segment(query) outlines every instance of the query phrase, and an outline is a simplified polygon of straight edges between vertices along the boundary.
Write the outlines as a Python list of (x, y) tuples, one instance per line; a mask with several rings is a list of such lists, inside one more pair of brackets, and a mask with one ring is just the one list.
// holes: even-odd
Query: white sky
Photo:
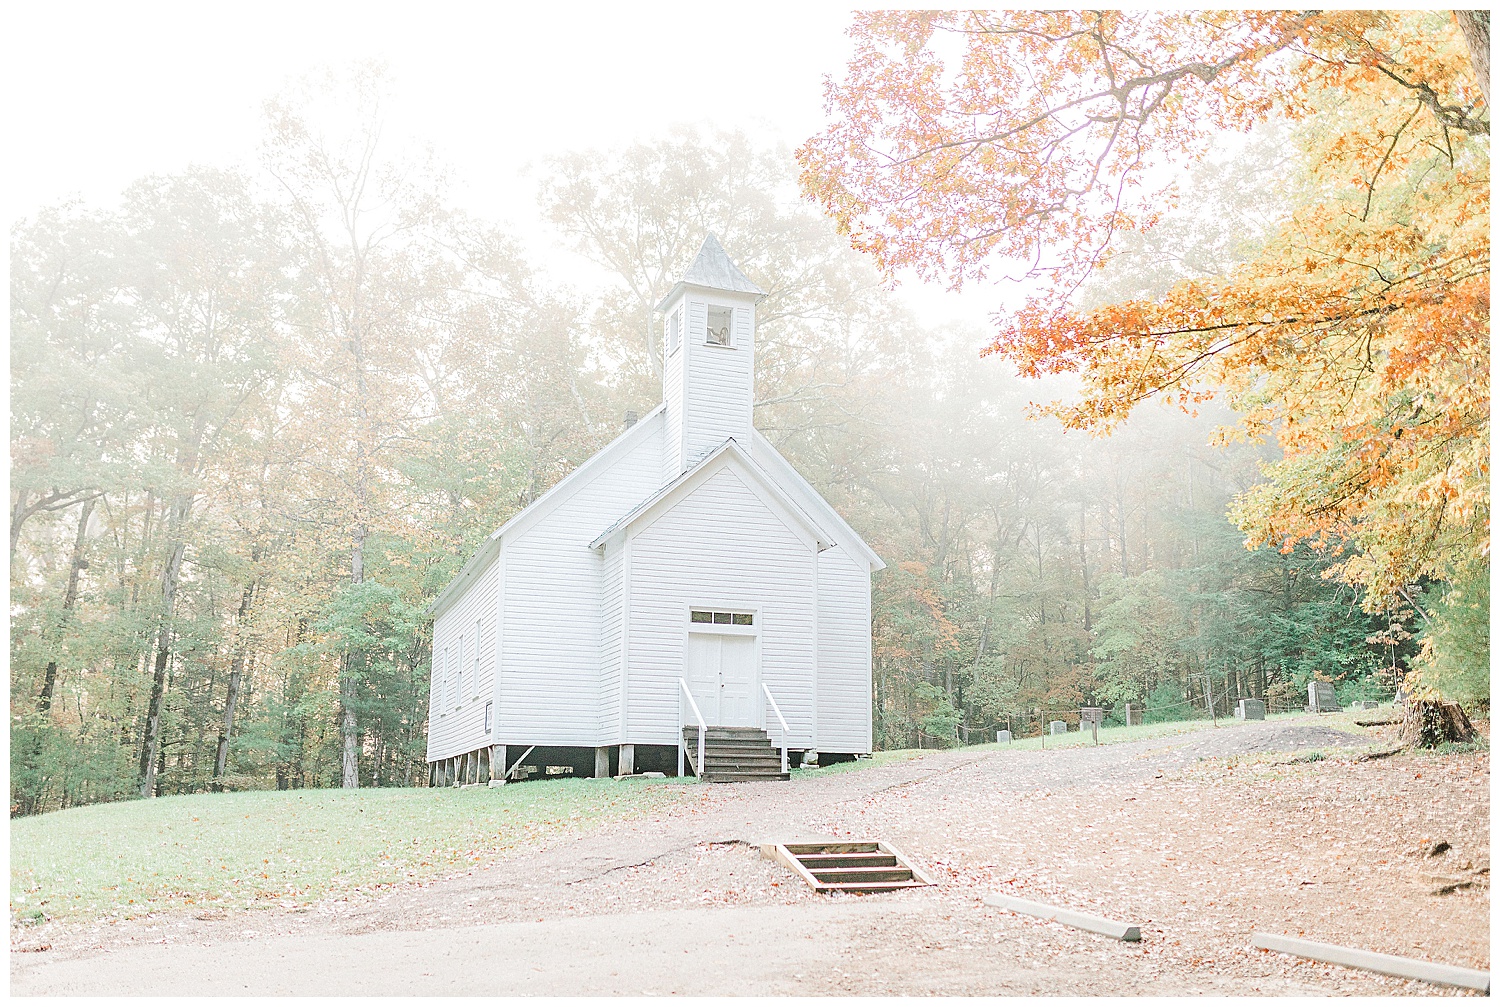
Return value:
[[(251, 161), (260, 136), (260, 104), (295, 76), (369, 57), (383, 58), (393, 71), (399, 100), (392, 125), (424, 138), (455, 172), (455, 201), (471, 211), (509, 222), (537, 248), (543, 232), (534, 212), (535, 177), (523, 169), (545, 155), (582, 147), (613, 147), (663, 132), (673, 122), (706, 123), (797, 143), (823, 125), (821, 79), (841, 71), (849, 49), (844, 9), (817, 5), (515, 5), (448, 3), (29, 4), (10, 8), (3, 63), (9, 155), (6, 159), (5, 209), (11, 221), (68, 196), (108, 205), (129, 182), (148, 173), (177, 171), (192, 163), (225, 164)], [(972, 288), (959, 295), (907, 283), (899, 294), (931, 319), (984, 323), (1003, 290)]]

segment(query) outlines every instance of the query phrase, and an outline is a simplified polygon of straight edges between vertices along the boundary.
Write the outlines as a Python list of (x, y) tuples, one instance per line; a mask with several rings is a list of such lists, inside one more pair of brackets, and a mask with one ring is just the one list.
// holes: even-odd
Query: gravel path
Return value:
[[(1166, 739), (1044, 751), (962, 750), (795, 781), (689, 788), (693, 799), (663, 818), (615, 824), (463, 876), (380, 896), (324, 903), (305, 912), (239, 912), (218, 920), (163, 918), (56, 936), (50, 952), (12, 955), (12, 991), (18, 993), (703, 993), (1101, 994), (1112, 993), (1432, 993), (1435, 988), (1248, 950), (1249, 933), (1261, 929), (1487, 969), (1488, 965), (1488, 756), (1407, 755), (1360, 761), (1356, 755), (1381, 736), (1347, 734), (1308, 719), (1246, 724)], [(819, 836), (888, 839), (924, 864), (940, 885), (880, 895), (817, 895), (753, 849), (758, 840)], [(985, 907), (979, 900), (988, 891), (1003, 891), (1137, 922), (1145, 940), (1133, 946)], [(1326, 753), (1322, 760), (1292, 762), (1285, 754), (1311, 749)], [(1440, 838), (1452, 846), (1437, 858), (1420, 849)], [(1436, 877), (1468, 884), (1440, 896)]]

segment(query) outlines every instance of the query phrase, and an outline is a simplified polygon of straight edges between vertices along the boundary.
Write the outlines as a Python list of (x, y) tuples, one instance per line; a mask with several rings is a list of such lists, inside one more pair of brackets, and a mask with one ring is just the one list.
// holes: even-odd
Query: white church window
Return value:
[(733, 309), (728, 307), (711, 306), (707, 310), (707, 342), (712, 345), (727, 346), (732, 346), (732, 331)]
[(475, 637), (473, 661), (473, 671), (471, 685), (471, 691), (477, 695), (480, 667), (481, 620), (476, 620), (475, 629)]
[(465, 659), (465, 638), (460, 635), (458, 643), (458, 658), (456, 666), (455, 687), (452, 697), (452, 705), (456, 707), (461, 703), (464, 694), (463, 677), (463, 667)]
[(444, 647), (442, 665), (442, 674), (439, 684), (440, 691), (439, 695), (443, 705), (449, 707), (453, 705), (452, 699), (453, 693), (453, 679), (452, 647)]
[(668, 356), (676, 351), (680, 343), (682, 323), (682, 310), (680, 306), (667, 318), (666, 344)]
[(754, 624), (754, 616), (750, 613), (736, 613), (701, 610), (692, 610), (690, 614), (690, 622), (696, 624), (704, 624), (750, 626)]

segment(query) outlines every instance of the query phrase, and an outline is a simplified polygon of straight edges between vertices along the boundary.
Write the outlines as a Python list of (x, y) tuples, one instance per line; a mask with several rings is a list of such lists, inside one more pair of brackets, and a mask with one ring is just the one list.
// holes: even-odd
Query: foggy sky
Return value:
[[(96, 205), (111, 205), (125, 185), (146, 174), (178, 172), (192, 163), (223, 165), (252, 161), (259, 137), (261, 103), (298, 75), (371, 57), (386, 60), (396, 79), (398, 106), (390, 110), (391, 135), (428, 143), (454, 170), (453, 202), (477, 214), (510, 222), (548, 272), (588, 271), (555, 245), (535, 211), (535, 160), (570, 149), (617, 146), (662, 133), (676, 121), (709, 124), (795, 145), (823, 125), (822, 78), (840, 72), (851, 46), (843, 33), (849, 14), (836, 7), (661, 5), (653, 6), (571, 5), (564, 9), (458, 4), (413, 5), (329, 3), (218, 6), (162, 3), (146, 5), (26, 5), (8, 17), (11, 46), (4, 63), (12, 154), (5, 166), (7, 221), (74, 195)], [(1015, 290), (974, 288), (958, 295), (908, 280), (899, 295), (927, 318), (984, 326), (987, 318)]]

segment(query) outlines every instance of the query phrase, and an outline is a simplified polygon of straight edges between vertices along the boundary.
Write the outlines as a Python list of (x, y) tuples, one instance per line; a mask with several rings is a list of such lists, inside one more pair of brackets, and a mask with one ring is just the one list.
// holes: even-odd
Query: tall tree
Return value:
[(141, 796), (154, 796), (161, 749), (163, 705), (176, 628), (174, 622), (195, 507), (199, 504), (205, 472), (219, 453), (228, 453), (234, 428), (244, 417), (245, 403), (267, 383), (279, 282), (273, 232), (241, 176), (204, 170), (188, 177), (143, 181), (128, 193), (124, 222), (130, 238), (122, 251), (133, 265), (132, 286), (143, 341), (142, 358), (150, 378), (143, 392), (149, 404), (157, 466), (152, 483), (166, 506), (159, 570), (159, 605), (151, 657), (152, 681), (140, 753), (139, 774)]
[[(300, 278), (300, 369), (322, 406), (305, 417), (321, 429), (314, 439), (324, 453), (313, 465), (334, 504), (324, 519), (333, 522), (346, 543), (349, 587), (357, 594), (366, 577), (366, 547), (371, 535), (392, 517), (389, 498), (394, 447), (412, 436), (414, 425), (431, 409), (419, 379), (418, 334), (427, 327), (423, 299), (431, 300), (431, 259), (424, 245), (441, 213), (440, 187), (428, 162), (410, 163), (393, 159), (382, 141), (390, 83), (382, 67), (366, 64), (348, 76), (310, 80), (266, 105), (270, 130), (265, 159), (289, 206)], [(342, 787), (359, 787), (359, 687), (366, 657), (349, 649), (340, 656), (339, 686)]]
[[(1477, 70), (1451, 18), (1438, 13), (1334, 12), (1035, 12), (859, 15), (852, 30), (858, 49), (843, 80), (828, 85), (833, 125), (800, 149), (804, 186), (889, 276), (906, 267), (956, 285), (1008, 266), (1042, 285), (1025, 307), (1002, 318), (991, 349), (1029, 375), (1076, 373), (1083, 383), (1079, 401), (1049, 407), (1071, 427), (1109, 427), (1153, 395), (1189, 408), (1226, 392), (1251, 437), (1276, 436), (1287, 455), (1236, 510), (1250, 540), (1288, 548), (1305, 541), (1348, 550), (1339, 570), (1376, 606), (1392, 606), (1424, 577), (1450, 578), (1488, 548), (1488, 111)], [(1297, 152), (1294, 197), (1254, 255), (1225, 271), (1083, 308), (1079, 288), (1119, 247), (1119, 236), (1150, 229), (1170, 198), (1170, 165), (1203, 156), (1216, 129), (1247, 128), (1274, 115), (1292, 123)]]

